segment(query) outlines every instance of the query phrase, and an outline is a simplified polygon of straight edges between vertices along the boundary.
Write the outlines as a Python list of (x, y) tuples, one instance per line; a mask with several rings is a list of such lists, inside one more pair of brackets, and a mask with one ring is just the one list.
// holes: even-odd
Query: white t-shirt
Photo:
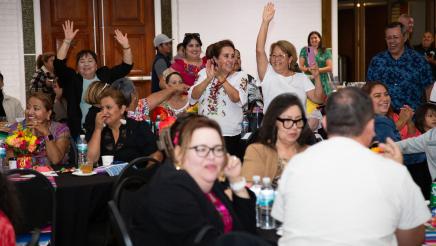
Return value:
[(279, 95), (285, 93), (293, 93), (297, 95), (305, 109), (307, 95), (306, 97), (307, 92), (314, 89), (315, 87), (306, 75), (302, 73), (295, 73), (294, 75), (286, 77), (276, 73), (269, 63), (264, 78), (261, 84), (264, 101), (264, 113), (265, 113), (269, 105), (274, 98)]
[(272, 211), (273, 217), (283, 222), (283, 236), (279, 241), (279, 246), (290, 245), (321, 245), (325, 246), (334, 245), (366, 245), (370, 246), (385, 245), (397, 245), (397, 241), (394, 233), (396, 229), (411, 229), (423, 224), (431, 217), (419, 187), (413, 181), (405, 166), (397, 163), (371, 151), (352, 139), (343, 137), (334, 137), (328, 140), (316, 144), (293, 158), (286, 167), (280, 181), (276, 199)]
[[(198, 98), (198, 114), (206, 116), (217, 121), (221, 128), (223, 136), (235, 136), (241, 133), (241, 124), (243, 117), (243, 107), (247, 102), (248, 98), (247, 93), (248, 76), (244, 71), (232, 73), (226, 80), (239, 92), (240, 101), (237, 103), (232, 102), (222, 86), (217, 90), (212, 89), (219, 82), (216, 78), (211, 81), (199, 99)], [(193, 104), (197, 101), (191, 97), (193, 88), (202, 82), (207, 77), (205, 68), (198, 73), (198, 77), (194, 85), (190, 89), (189, 93), (190, 99), (190, 103)]]

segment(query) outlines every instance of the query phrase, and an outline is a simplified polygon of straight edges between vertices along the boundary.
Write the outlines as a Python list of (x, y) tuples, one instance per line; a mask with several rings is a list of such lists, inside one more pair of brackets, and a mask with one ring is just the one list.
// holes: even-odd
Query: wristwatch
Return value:
[(44, 136), (45, 141), (53, 141), (54, 139), (53, 135), (51, 134), (47, 135), (49, 136)]

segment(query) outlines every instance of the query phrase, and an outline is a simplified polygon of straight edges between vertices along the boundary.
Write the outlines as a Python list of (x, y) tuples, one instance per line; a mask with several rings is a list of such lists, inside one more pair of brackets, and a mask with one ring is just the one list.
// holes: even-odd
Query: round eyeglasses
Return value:
[(223, 145), (217, 145), (213, 147), (209, 147), (205, 145), (196, 145), (198, 146), (194, 146), (187, 148), (190, 149), (194, 149), (196, 153), (199, 157), (204, 157), (208, 156), (209, 152), (212, 152), (215, 157), (221, 157), (225, 155), (226, 153), (226, 151)]

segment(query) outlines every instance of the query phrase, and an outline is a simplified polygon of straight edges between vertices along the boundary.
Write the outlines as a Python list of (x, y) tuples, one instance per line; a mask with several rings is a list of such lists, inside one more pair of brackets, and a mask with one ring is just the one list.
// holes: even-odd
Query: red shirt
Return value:
[(0, 246), (14, 246), (16, 245), (14, 228), (13, 227), (10, 221), (6, 215), (0, 210)]

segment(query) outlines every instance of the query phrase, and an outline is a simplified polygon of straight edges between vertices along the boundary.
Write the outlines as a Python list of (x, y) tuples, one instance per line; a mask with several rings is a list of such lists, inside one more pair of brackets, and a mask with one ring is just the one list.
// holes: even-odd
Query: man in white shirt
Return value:
[[(431, 217), (419, 188), (413, 181), (405, 166), (380, 154), (373, 153), (368, 148), (374, 135), (374, 123), (371, 99), (357, 88), (345, 88), (331, 95), (327, 103), (324, 123), (330, 138), (311, 147), (302, 153), (292, 158), (282, 175), (272, 213), (273, 217), (283, 222), (283, 236), (279, 241), (279, 246), (288, 245), (366, 245), (370, 246), (383, 245), (420, 245), (424, 242), (425, 232), (423, 224)], [(402, 162), (398, 148), (390, 140), (388, 145), (383, 147), (387, 156)]]

